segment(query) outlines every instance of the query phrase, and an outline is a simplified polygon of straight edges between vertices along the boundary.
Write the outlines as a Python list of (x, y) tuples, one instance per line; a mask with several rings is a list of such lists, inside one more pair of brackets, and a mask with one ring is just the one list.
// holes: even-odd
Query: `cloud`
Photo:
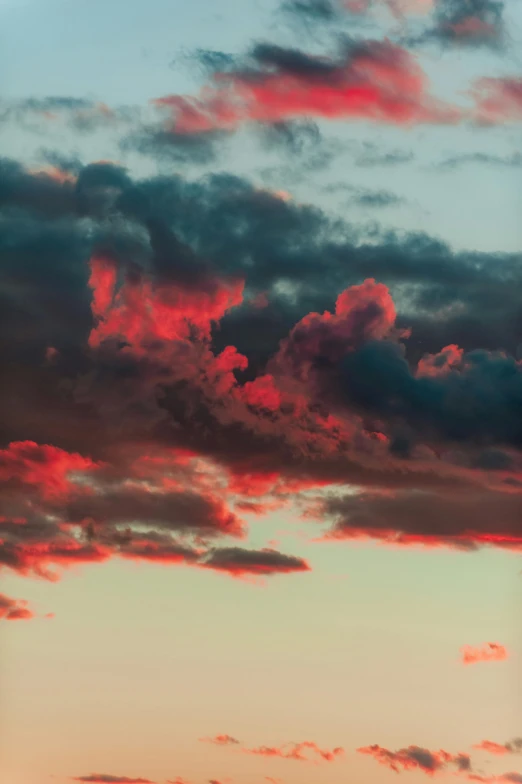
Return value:
[(301, 558), (284, 554), (272, 549), (250, 550), (237, 547), (217, 548), (211, 551), (202, 563), (205, 568), (226, 572), (234, 576), (240, 577), (246, 574), (251, 575), (271, 575), (279, 573), (310, 571), (310, 567), (306, 561)]
[(205, 165), (215, 161), (220, 144), (224, 139), (223, 134), (213, 131), (195, 134), (179, 133), (170, 128), (170, 122), (165, 124), (156, 124), (145, 126), (132, 131), (121, 139), (119, 146), (123, 153), (137, 152), (150, 158), (164, 162), (187, 163)]
[(479, 647), (475, 647), (467, 645), (461, 649), (462, 662), (466, 665), (475, 664), (481, 662), (485, 662), (502, 661), (508, 658), (508, 651), (504, 646), (498, 643), (489, 642)]
[(0, 594), (0, 619), (9, 620), (26, 620), (34, 618), (34, 614), (27, 606), (28, 603), (24, 600), (13, 599), (3, 594)]
[(167, 784), (190, 784), (187, 780), (179, 776), (175, 778), (177, 779), (171, 780), (167, 780)]
[[(436, 492), (413, 490), (389, 490), (378, 492), (367, 491), (355, 494), (328, 496), (319, 500), (316, 508), (311, 510), (310, 514), (332, 523), (323, 538), (327, 540), (343, 540), (372, 539), (391, 546), (451, 547), (469, 552), (489, 543), (500, 547), (522, 549), (522, 533), (519, 522), (517, 508), (519, 502), (517, 493), (510, 496), (477, 490), (472, 493), (453, 491), (453, 492)], [(503, 525), (491, 526), (491, 520), (496, 517), (501, 508)], [(411, 445), (407, 441), (407, 448), (411, 450)]]
[[(435, 435), (452, 439), (488, 439), (518, 446), (522, 434), (516, 424), (513, 403), (522, 391), (522, 370), (518, 361), (502, 352), (475, 351), (460, 355), (456, 364), (449, 366), (442, 355), (441, 372), (435, 375), (413, 374), (400, 346), (390, 341), (369, 341), (358, 351), (346, 356), (341, 368), (342, 384), (347, 400), (361, 410), (371, 411), (386, 416), (397, 416), (416, 430), (428, 429)], [(424, 357), (424, 362), (432, 362), (432, 358)]]
[(435, 752), (416, 746), (411, 746), (394, 752), (375, 744), (374, 745), (357, 749), (358, 753), (371, 756), (380, 764), (398, 773), (402, 770), (419, 770), (430, 775), (444, 770), (449, 766), (453, 766), (459, 771), (467, 771), (470, 767), (470, 761), (469, 756), (462, 754), (454, 755), (442, 750)]
[(57, 129), (66, 128), (77, 133), (91, 133), (99, 129), (111, 128), (124, 128), (136, 121), (136, 110), (129, 107), (111, 108), (102, 102), (68, 96), (48, 96), (41, 98), (30, 98), (19, 100), (5, 100), (0, 102), (0, 118), (6, 123), (13, 123), (24, 129), (44, 135), (47, 132), (56, 133)]
[(333, 748), (332, 750), (320, 748), (314, 741), (305, 741), (298, 743), (287, 743), (280, 746), (262, 746), (249, 748), (242, 745), (240, 741), (235, 738), (225, 734), (223, 735), (218, 735), (212, 738), (202, 738), (199, 740), (222, 746), (241, 746), (241, 751), (250, 755), (268, 757), (277, 757), (297, 761), (309, 762), (317, 759), (328, 762), (332, 762), (344, 754), (344, 749), (340, 747)]
[(401, 164), (410, 162), (415, 158), (411, 151), (396, 149), (392, 149), (388, 151), (382, 149), (382, 147), (369, 142), (363, 142), (360, 151), (355, 157), (354, 162), (356, 166), (366, 168), (376, 166), (383, 167), (396, 166)]
[(201, 738), (200, 740), (203, 742), (209, 742), (218, 745), (236, 745), (240, 744), (240, 741), (233, 737), (227, 734), (220, 734), (210, 738)]
[(490, 754), (501, 756), (512, 753), (522, 753), (522, 738), (516, 738), (503, 744), (488, 740), (484, 740), (472, 747), (474, 748)]
[(407, 34), (403, 39), (403, 43), (412, 47), (421, 44), (434, 42), (445, 47), (450, 46), (456, 48), (478, 48), (483, 47), (499, 50), (504, 46), (506, 39), (504, 16), (505, 4), (504, 0), (438, 0), (433, 5), (433, 15), (430, 15), (428, 23), (420, 35), (413, 35)]
[(477, 121), (484, 125), (517, 122), (522, 121), (522, 77), (516, 76), (511, 77), (507, 77), (481, 78), (475, 82), (470, 92), (475, 102), (475, 113)]
[(292, 20), (299, 20), (308, 23), (312, 23), (331, 22), (338, 19), (340, 9), (336, 0), (283, 0), (279, 10), (285, 14), (289, 15)]
[(218, 129), (233, 130), (248, 121), (276, 123), (298, 118), (358, 119), (396, 125), (427, 123), (443, 124), (459, 122), (461, 111), (429, 96), (427, 80), (419, 65), (407, 51), (387, 41), (363, 41), (349, 45), (337, 61), (269, 44), (258, 44), (251, 53), (252, 64), (242, 69), (214, 73), (212, 86), (206, 87), (198, 98), (173, 95), (158, 99), (155, 105), (171, 108), (174, 132), (191, 134)]
[(436, 17), (437, 23), (432, 35), (443, 41), (464, 44), (497, 46), (502, 42), (504, 33), (503, 24), (504, 0), (439, 0), (436, 9)]
[(346, 205), (355, 204), (361, 207), (374, 208), (381, 208), (398, 205), (404, 203), (404, 199), (391, 191), (383, 190), (374, 190), (353, 186), (343, 183), (335, 184), (335, 183), (325, 188), (328, 192), (339, 193), (345, 192), (347, 195)]
[(102, 774), (95, 773), (87, 775), (72, 778), (72, 780), (83, 782), (89, 782), (93, 784), (155, 784), (151, 780), (143, 778), (138, 778), (122, 776), (115, 776), (107, 774)]
[(515, 772), (510, 772), (495, 776), (490, 776), (471, 773), (466, 776), (470, 781), (481, 782), (481, 784), (504, 784), (509, 781), (513, 784), (519, 784), (522, 780), (522, 774)]
[(268, 757), (278, 757), (291, 760), (308, 762), (312, 760), (306, 754), (310, 752), (323, 761), (332, 762), (344, 754), (344, 749), (337, 747), (331, 750), (322, 749), (315, 743), (311, 741), (304, 741), (300, 743), (293, 743), (278, 747), (261, 746), (256, 748), (250, 748), (244, 749), (245, 753), (252, 755)]
[(284, 0), (281, 9), (295, 19), (300, 19), (310, 22), (341, 22), (347, 14), (352, 25), (359, 17), (364, 17), (381, 8), (385, 8), (396, 17), (402, 17), (408, 15), (424, 15), (433, 9), (434, 0)]
[[(303, 491), (321, 493), (322, 513), (335, 537), (369, 536), (393, 544), (433, 543), (471, 549), (481, 546), (520, 547), (521, 531), (516, 511), (522, 476), (518, 406), (522, 373), (513, 334), (522, 288), (519, 259), (514, 255), (459, 253), (425, 235), (363, 234), (346, 221), (335, 221), (317, 209), (262, 190), (243, 179), (222, 174), (189, 182), (177, 175), (137, 180), (115, 163), (99, 162), (73, 171), (73, 181), (50, 178), (64, 202), (50, 216), (43, 196), (8, 188), (0, 216), (3, 290), (0, 399), (4, 424), (0, 454), (1, 509), (0, 562), (21, 574), (57, 579), (61, 568), (105, 562), (112, 558), (223, 571), (233, 577), (309, 571), (308, 563), (295, 555), (243, 546), (248, 532), (242, 514), (305, 505)], [(324, 68), (296, 59), (290, 67), (322, 74)], [(349, 483), (358, 493), (348, 502), (339, 488)], [(336, 487), (340, 506), (331, 505), (328, 488)], [(15, 170), (30, 182), (41, 175)]]
[(472, 164), (482, 164), (486, 165), (512, 168), (522, 166), (522, 155), (519, 153), (514, 153), (508, 156), (500, 156), (483, 153), (478, 152), (451, 157), (441, 162), (438, 166), (440, 171), (450, 171), (463, 165)]

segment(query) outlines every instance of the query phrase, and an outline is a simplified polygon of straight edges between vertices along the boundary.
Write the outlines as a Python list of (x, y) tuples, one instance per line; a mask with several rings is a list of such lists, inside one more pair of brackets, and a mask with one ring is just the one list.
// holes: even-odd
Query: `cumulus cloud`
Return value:
[[(0, 358), (4, 383), (0, 391), (4, 423), (0, 453), (1, 511), (0, 562), (20, 573), (55, 578), (60, 568), (118, 558), (210, 569), (244, 577), (309, 571), (308, 563), (296, 555), (242, 546), (247, 535), (243, 512), (261, 513), (295, 504), (302, 491), (320, 491), (349, 482), (360, 494), (333, 504), (324, 494), (322, 512), (336, 538), (364, 535), (403, 545), (421, 541), (472, 549), (479, 546), (519, 547), (521, 536), (516, 510), (521, 484), (519, 403), (522, 373), (516, 355), (491, 349), (510, 340), (522, 289), (518, 259), (508, 256), (457, 253), (424, 235), (363, 240), (349, 224), (331, 221), (320, 211), (262, 191), (242, 179), (220, 174), (190, 183), (177, 176), (137, 181), (115, 164), (100, 162), (74, 171), (73, 179), (38, 179), (40, 175), (7, 167), (6, 209), (0, 214), (5, 300)], [(321, 77), (331, 66), (296, 59), (285, 65)], [(411, 285), (413, 307), (401, 314), (407, 285)], [(44, 204), (49, 193), (54, 204), (52, 217)], [(425, 351), (409, 342), (410, 329)]]

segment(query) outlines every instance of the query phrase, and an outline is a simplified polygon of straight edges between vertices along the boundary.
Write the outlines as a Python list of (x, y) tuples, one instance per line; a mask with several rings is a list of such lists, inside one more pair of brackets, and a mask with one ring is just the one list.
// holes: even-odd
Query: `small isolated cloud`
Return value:
[(347, 204), (352, 204), (368, 208), (382, 208), (402, 204), (406, 201), (402, 197), (390, 191), (364, 188), (350, 185), (345, 183), (340, 183), (327, 186), (325, 190), (329, 192), (344, 192), (347, 196)]
[[(255, 748), (250, 748), (244, 749), (245, 753), (252, 755), (268, 757), (278, 757), (284, 759), (307, 762), (311, 762), (318, 758), (331, 763), (344, 754), (344, 748), (338, 747), (331, 750), (320, 748), (314, 741), (304, 741), (299, 743), (292, 743), (277, 747), (262, 746)], [(310, 757), (309, 752), (316, 757)]]
[(478, 152), (476, 153), (471, 153), (450, 157), (441, 162), (438, 166), (439, 171), (448, 172), (467, 164), (480, 164), (499, 167), (505, 167), (510, 168), (522, 166), (522, 154), (517, 152), (504, 156)]
[(411, 46), (419, 43), (436, 42), (440, 45), (444, 46), (478, 48), (480, 47), (499, 48), (504, 44), (506, 36), (504, 17), (505, 4), (504, 0), (436, 0), (434, 19), (419, 37), (409, 40)]
[(210, 738), (201, 738), (200, 741), (205, 742), (211, 743), (222, 746), (231, 745), (236, 745), (241, 744), (239, 740), (227, 734), (220, 734)]
[(522, 76), (507, 76), (505, 77), (485, 77), (476, 81), (472, 88), (471, 93), (476, 105), (475, 114), (478, 122), (486, 125), (500, 123), (520, 122), (522, 118)]
[(337, 20), (339, 13), (339, 7), (335, 0), (283, 0), (280, 9), (283, 13), (288, 14), (292, 19), (315, 24), (322, 22), (331, 22)]
[(238, 547), (214, 548), (200, 565), (205, 568), (226, 572), (233, 576), (240, 577), (247, 575), (267, 576), (282, 573), (305, 571), (310, 571), (310, 566), (305, 560), (298, 557), (284, 554), (272, 549), (266, 548), (259, 550), (250, 550)]
[(149, 779), (138, 777), (116, 776), (108, 774), (103, 774), (93, 773), (91, 774), (72, 778), (72, 780), (82, 782), (87, 782), (91, 784), (156, 784)]
[(24, 600), (14, 599), (0, 593), (0, 620), (26, 620), (34, 618), (34, 613), (27, 608), (28, 602)]
[(508, 658), (508, 651), (504, 646), (498, 643), (488, 642), (479, 647), (475, 647), (467, 645), (461, 648), (462, 663), (468, 665), (481, 662), (502, 661)]
[(419, 770), (430, 775), (443, 770), (450, 766), (456, 767), (458, 771), (470, 771), (470, 759), (468, 755), (462, 754), (455, 755), (443, 750), (433, 751), (414, 745), (396, 751), (392, 751), (375, 744), (370, 746), (357, 749), (358, 753), (371, 756), (380, 764), (398, 773), (402, 770)]
[(514, 738), (514, 739), (503, 744), (488, 740), (484, 740), (472, 747), (475, 749), (480, 750), (490, 754), (501, 756), (504, 755), (522, 752), (522, 738)]
[(209, 738), (200, 738), (200, 741), (212, 743), (221, 746), (242, 746), (241, 751), (246, 754), (250, 755), (266, 757), (275, 757), (297, 761), (312, 762), (319, 760), (331, 762), (344, 754), (344, 748), (337, 747), (330, 750), (321, 748), (314, 741), (307, 741), (287, 743), (279, 746), (268, 746), (264, 745), (250, 748), (244, 747), (238, 739), (226, 734), (222, 734)]

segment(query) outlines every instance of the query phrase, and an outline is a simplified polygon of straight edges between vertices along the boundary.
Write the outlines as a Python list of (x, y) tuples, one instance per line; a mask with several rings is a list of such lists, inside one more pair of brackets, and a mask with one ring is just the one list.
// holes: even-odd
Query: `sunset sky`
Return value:
[(378, 784), (439, 781), (522, 784), (522, 309), (522, 2), (518, 0), (112, 0), (0, 0), (0, 780), (2, 784)]

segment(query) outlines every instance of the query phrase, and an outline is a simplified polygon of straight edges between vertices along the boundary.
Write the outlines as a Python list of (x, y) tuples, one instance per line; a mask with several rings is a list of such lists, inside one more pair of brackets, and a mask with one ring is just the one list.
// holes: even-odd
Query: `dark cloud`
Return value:
[(218, 146), (223, 140), (222, 134), (214, 131), (197, 134), (182, 134), (157, 126), (151, 126), (133, 132), (121, 140), (120, 147), (123, 152), (134, 151), (158, 160), (178, 163), (207, 164), (215, 160)]
[[(258, 513), (292, 503), (302, 490), (349, 482), (368, 491), (365, 532), (385, 526), (378, 490), (395, 488), (402, 517), (385, 510), (394, 527), (388, 538), (407, 545), (420, 530), (405, 517), (408, 508), (419, 511), (412, 488), (449, 523), (447, 529), (422, 512), (427, 534), (461, 547), (485, 545), (517, 547), (521, 538), (511, 511), (520, 490), (520, 364), (500, 349), (521, 342), (516, 327), (522, 289), (518, 256), (452, 252), (449, 247), (424, 235), (362, 234), (345, 221), (331, 219), (317, 208), (287, 201), (224, 173), (189, 182), (176, 175), (136, 181), (120, 166), (97, 162), (48, 187), (56, 196), (52, 215), (39, 189), (41, 176), (16, 167), (6, 169), (24, 188), (8, 185), (0, 212), (0, 252), (2, 259), (1, 423), (2, 563), (22, 573), (53, 577), (52, 568), (119, 558), (221, 570), (236, 576), (308, 570), (305, 560), (272, 550), (252, 550), (222, 546), (218, 538), (243, 534), (240, 510)], [(481, 510), (461, 501), (464, 487), (470, 500), (479, 487)], [(493, 523), (494, 498), (504, 530)], [(462, 523), (476, 515), (475, 528), (465, 531)]]
[(345, 183), (333, 184), (326, 186), (325, 191), (333, 193), (346, 193), (347, 196), (346, 205), (355, 204), (362, 207), (375, 208), (381, 208), (398, 205), (404, 203), (404, 199), (391, 191), (383, 190), (373, 190), (350, 185)]
[(361, 152), (356, 156), (354, 162), (357, 167), (390, 166), (394, 166), (410, 162), (415, 158), (411, 151), (399, 150), (392, 150), (386, 151), (381, 147), (369, 142), (363, 142)]
[(86, 495), (66, 504), (64, 515), (71, 523), (81, 523), (87, 519), (107, 525), (128, 525), (134, 523), (145, 523), (159, 529), (179, 530), (187, 530), (212, 536), (220, 533), (241, 537), (243, 531), (240, 521), (214, 499), (186, 491), (155, 494), (143, 487), (110, 489), (97, 495)]
[(451, 171), (463, 165), (472, 164), (481, 164), (493, 166), (513, 168), (522, 166), (522, 156), (519, 152), (508, 156), (502, 156), (483, 153), (479, 152), (450, 157), (438, 164), (439, 171)]
[(371, 746), (356, 749), (359, 753), (371, 756), (379, 763), (398, 773), (402, 770), (412, 770), (416, 769), (430, 775), (445, 769), (449, 766), (454, 766), (460, 771), (470, 770), (470, 761), (467, 755), (460, 754), (454, 755), (442, 750), (436, 752), (416, 746), (412, 746), (393, 752), (376, 744)]
[(246, 574), (261, 575), (305, 571), (309, 571), (310, 567), (303, 559), (281, 553), (272, 549), (252, 550), (236, 547), (218, 548), (211, 551), (208, 557), (204, 560), (203, 565), (208, 568), (229, 573), (238, 576)]
[(89, 132), (116, 124), (124, 124), (134, 120), (135, 110), (131, 108), (123, 107), (113, 110), (103, 103), (91, 100), (65, 96), (50, 96), (42, 98), (33, 98), (0, 102), (0, 119), (7, 124), (11, 122), (22, 128), (35, 132), (39, 132), (56, 129), (56, 124), (62, 123), (78, 132)]
[(55, 149), (44, 148), (39, 152), (45, 161), (60, 171), (69, 173), (76, 175), (80, 172), (83, 167), (83, 164), (79, 158), (64, 155)]
[(504, 24), (504, 16), (505, 4), (504, 0), (438, 0), (435, 6), (434, 25), (427, 28), (419, 38), (409, 38), (410, 45), (433, 41), (443, 45), (470, 47), (487, 47), (495, 49), (502, 47), (505, 43), (506, 35)]
[(298, 157), (306, 168), (311, 168), (311, 162), (320, 160), (322, 164), (326, 162), (328, 152), (333, 153), (332, 146), (326, 143), (316, 123), (309, 121), (301, 121), (282, 122), (260, 125), (258, 130), (261, 138), (267, 148), (271, 150), (276, 149), (288, 155)]
[(421, 545), (437, 547), (454, 547), (464, 550), (473, 550), (489, 541), (508, 547), (522, 547), (522, 532), (519, 520), (519, 495), (475, 491), (471, 494), (406, 490), (393, 493), (378, 493), (366, 492), (359, 494), (331, 497), (321, 501), (316, 512), (318, 518), (333, 522), (325, 537), (343, 539), (372, 538), (393, 545)]
[(50, 218), (56, 218), (68, 213), (72, 213), (74, 208), (73, 200), (74, 186), (72, 182), (58, 180), (52, 171), (37, 173), (28, 172), (23, 166), (9, 159), (0, 159), (0, 209), (8, 206), (42, 214)]
[(340, 76), (338, 64), (329, 58), (311, 55), (296, 49), (287, 48), (269, 43), (257, 43), (251, 51), (250, 55), (262, 68), (286, 73), (290, 75), (301, 76), (311, 80), (318, 79), (322, 81), (326, 79), (334, 80)]
[(403, 421), (419, 432), (423, 431), (445, 439), (510, 444), (519, 448), (522, 446), (522, 426), (519, 421), (522, 408), (522, 369), (515, 359), (500, 352), (473, 351), (464, 355), (459, 363), (459, 369), (448, 369), (447, 373), (430, 376), (414, 376), (400, 346), (391, 342), (370, 342), (344, 360), (341, 372), (343, 389), (350, 403), (364, 410)]
[(282, 12), (291, 16), (309, 21), (318, 22), (333, 21), (339, 17), (339, 7), (337, 3), (332, 0), (283, 0), (280, 7)]
[(184, 59), (192, 69), (194, 65), (198, 66), (203, 75), (208, 76), (216, 72), (224, 73), (232, 71), (236, 69), (240, 58), (236, 55), (218, 50), (212, 50), (199, 48), (184, 54), (181, 58), (177, 58), (173, 63), (173, 67), (177, 67), (179, 60)]

